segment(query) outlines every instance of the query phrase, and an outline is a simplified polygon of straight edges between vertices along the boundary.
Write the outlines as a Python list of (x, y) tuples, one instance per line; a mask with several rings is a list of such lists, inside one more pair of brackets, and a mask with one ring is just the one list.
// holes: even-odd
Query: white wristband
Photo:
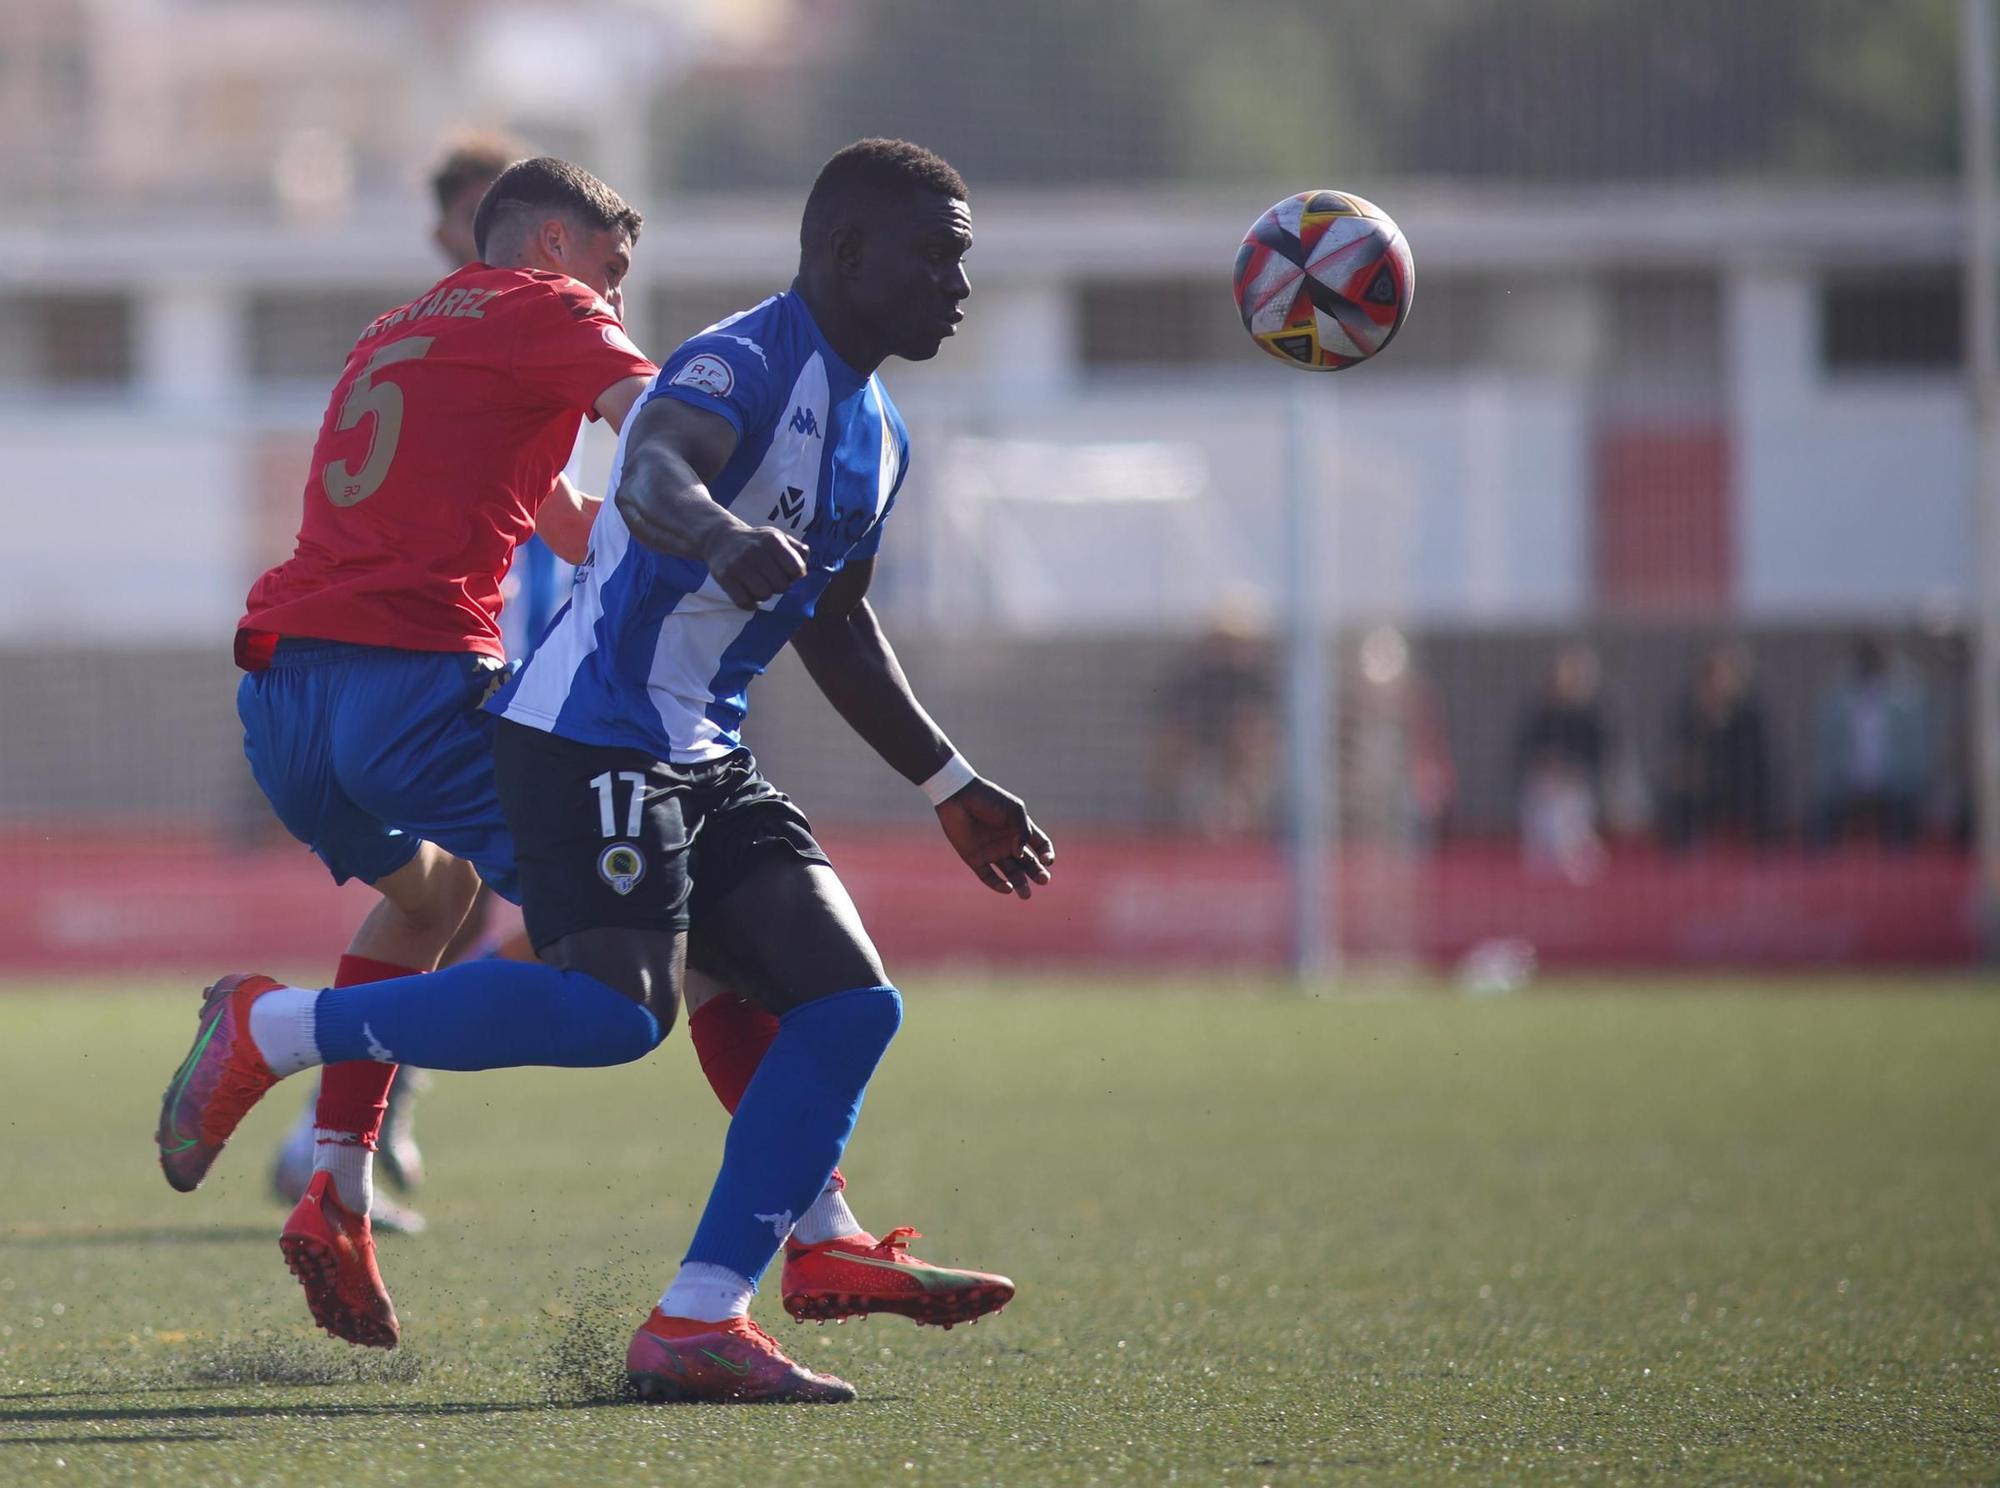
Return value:
[(974, 781), (978, 774), (962, 755), (955, 751), (951, 758), (919, 787), (932, 806), (936, 807)]

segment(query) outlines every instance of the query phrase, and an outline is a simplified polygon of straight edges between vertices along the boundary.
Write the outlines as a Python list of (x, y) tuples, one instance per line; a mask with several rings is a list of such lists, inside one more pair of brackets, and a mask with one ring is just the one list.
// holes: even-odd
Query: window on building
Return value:
[(1226, 363), (1240, 359), (1248, 348), (1240, 320), (1230, 296), (1226, 274), (1209, 279), (1087, 280), (1078, 287), (1080, 354), (1085, 368), (1107, 370), (1137, 367), (1186, 367)]
[(1824, 366), (1831, 372), (1954, 372), (1962, 357), (1961, 287), (1956, 275), (1949, 268), (1919, 269), (1901, 267), (1860, 274), (1832, 276), (1822, 283), (1820, 294), (1820, 332)]
[(1683, 410), (1712, 407), (1724, 383), (1721, 286), (1713, 272), (1615, 272), (1605, 279), (1605, 336), (1602, 368), (1596, 390), (1600, 400), (1614, 406)]
[(113, 385), (129, 381), (135, 368), (132, 303), (123, 296), (82, 294), (14, 295), (0, 302), (0, 380), (13, 385), (73, 388)]
[(1493, 353), (1493, 303), (1505, 291), (1499, 283), (1475, 276), (1427, 276), (1419, 269), (1417, 291), (1404, 324), (1379, 363), (1371, 364), (1382, 372), (1433, 372), (1462, 370), (1487, 364)]
[(404, 297), (394, 290), (350, 290), (318, 291), (300, 288), (296, 290), (263, 290), (249, 297), (249, 370), (256, 379), (304, 379), (330, 386), (339, 375), (348, 354), (365, 327)]

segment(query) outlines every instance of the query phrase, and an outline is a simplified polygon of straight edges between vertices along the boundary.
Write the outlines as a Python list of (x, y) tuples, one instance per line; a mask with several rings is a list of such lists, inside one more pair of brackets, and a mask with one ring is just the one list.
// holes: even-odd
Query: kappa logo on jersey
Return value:
[(804, 507), (804, 491), (798, 487), (787, 487), (767, 516), (767, 522), (782, 521), (788, 525), (796, 525)]
[(597, 869), (604, 882), (621, 896), (628, 895), (645, 876), (646, 868), (644, 857), (631, 843), (617, 842), (605, 848), (598, 858)]
[(726, 397), (733, 389), (735, 380), (734, 371), (721, 358), (702, 353), (689, 360), (669, 381), (669, 385), (689, 387), (718, 398)]
[(796, 408), (790, 422), (791, 431), (815, 438), (822, 437), (814, 412), (807, 408), (801, 406)]

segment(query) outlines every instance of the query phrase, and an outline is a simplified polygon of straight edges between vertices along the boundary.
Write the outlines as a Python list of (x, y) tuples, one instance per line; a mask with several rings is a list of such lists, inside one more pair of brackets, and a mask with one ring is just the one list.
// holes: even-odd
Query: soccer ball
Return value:
[(1259, 217), (1246, 235), (1234, 260), (1233, 293), (1245, 328), (1264, 351), (1293, 366), (1315, 370), (1341, 370), (1367, 360), (1385, 348), (1406, 320), (1414, 289), (1414, 265), (1407, 241), (1392, 219), (1372, 203), (1345, 191), (1316, 190), (1287, 197)]

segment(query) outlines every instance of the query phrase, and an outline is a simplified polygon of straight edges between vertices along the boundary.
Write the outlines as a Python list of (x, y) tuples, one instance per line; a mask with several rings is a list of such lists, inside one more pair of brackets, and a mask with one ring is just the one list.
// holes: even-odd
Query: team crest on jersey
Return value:
[(619, 325), (606, 325), (601, 328), (600, 334), (605, 343), (614, 349), (638, 358), (644, 357), (638, 347)]
[(734, 378), (733, 370), (721, 358), (702, 353), (689, 360), (670, 380), (669, 385), (690, 387), (718, 398), (725, 397), (733, 390)]
[(618, 841), (605, 848), (600, 855), (597, 864), (598, 873), (605, 883), (621, 896), (628, 895), (645, 876), (646, 868), (644, 857), (633, 844)]

